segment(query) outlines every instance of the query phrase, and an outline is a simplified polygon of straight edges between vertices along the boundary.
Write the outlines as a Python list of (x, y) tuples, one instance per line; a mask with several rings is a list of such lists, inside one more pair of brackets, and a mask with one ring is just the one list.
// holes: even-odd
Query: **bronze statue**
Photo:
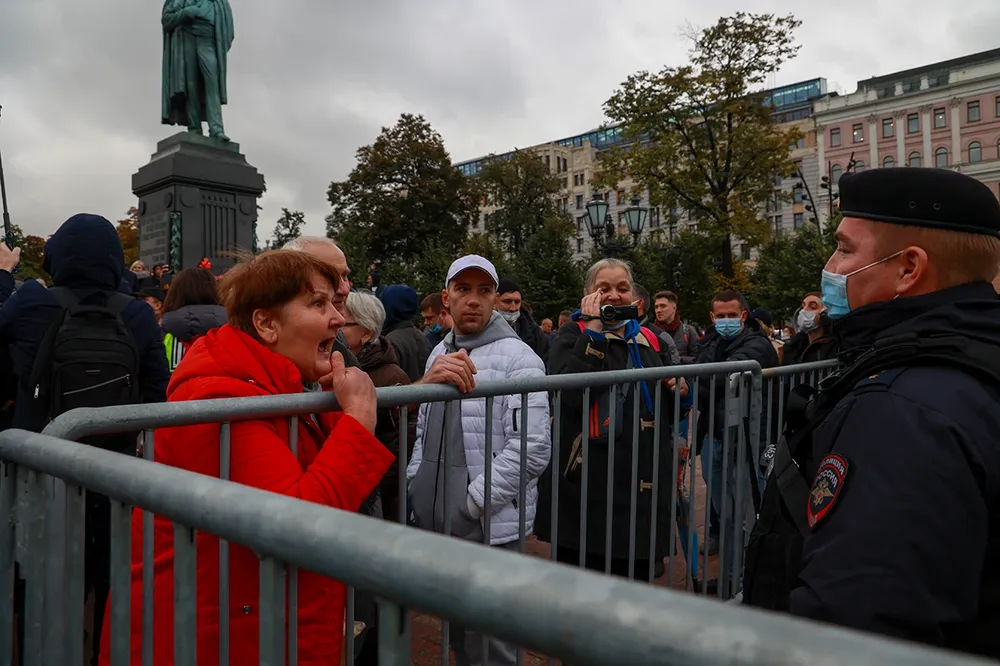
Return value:
[(222, 106), (227, 104), (227, 55), (234, 38), (233, 18), (229, 0), (166, 0), (162, 9), (163, 44), (162, 124), (186, 126), (190, 132), (202, 133), (201, 122), (207, 122), (210, 137), (225, 142), (229, 141), (223, 130)]

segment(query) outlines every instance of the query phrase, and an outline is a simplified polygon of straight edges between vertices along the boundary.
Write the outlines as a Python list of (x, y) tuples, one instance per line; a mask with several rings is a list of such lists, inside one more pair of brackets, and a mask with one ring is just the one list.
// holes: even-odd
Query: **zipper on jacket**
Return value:
[(512, 420), (513, 432), (518, 432), (518, 423), (517, 418), (518, 408), (514, 408), (512, 412)]
[[(98, 389), (118, 382), (125, 381), (126, 386), (131, 386), (130, 378), (130, 374), (125, 374), (125, 375), (107, 380), (92, 386), (63, 392), (63, 396), (78, 394)], [(35, 396), (36, 398), (38, 395), (38, 388), (36, 385)]]

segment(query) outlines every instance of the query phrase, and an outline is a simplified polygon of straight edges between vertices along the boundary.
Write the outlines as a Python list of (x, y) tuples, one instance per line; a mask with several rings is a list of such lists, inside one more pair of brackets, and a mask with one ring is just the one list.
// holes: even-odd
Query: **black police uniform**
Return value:
[[(1000, 658), (1000, 300), (990, 283), (978, 282), (859, 308), (836, 322), (834, 329), (846, 365), (805, 402), (805, 389), (789, 398), (791, 415), (747, 550), (743, 603), (818, 620), (968, 652)], [(839, 183), (844, 216), (1000, 236), (1000, 204), (986, 186), (966, 176), (942, 169), (882, 169), (844, 176)]]

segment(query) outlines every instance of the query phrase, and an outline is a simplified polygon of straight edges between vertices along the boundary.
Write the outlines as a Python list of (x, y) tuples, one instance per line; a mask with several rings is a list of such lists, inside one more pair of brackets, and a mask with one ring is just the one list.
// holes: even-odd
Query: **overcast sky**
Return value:
[[(812, 3), (786, 0), (490, 0), (370, 0), (232, 0), (237, 36), (229, 57), (229, 105), (223, 108), (227, 133), (268, 180), (258, 232), (267, 239), (282, 206), (305, 211), (309, 233), (321, 233), (329, 208), (325, 194), (330, 181), (343, 179), (354, 165), (354, 152), (404, 112), (422, 113), (441, 134), (455, 161), (561, 138), (594, 128), (603, 121), (602, 104), (629, 73), (684, 62), (688, 45), (679, 33), (686, 22), (702, 27), (733, 11), (795, 13), (801, 20), (799, 57), (773, 76), (773, 86), (823, 76), (834, 90), (854, 92), (857, 80), (996, 47), (1000, 42), (1000, 1), (964, 0), (959, 12), (954, 3), (926, 0), (843, 0)], [(179, 129), (160, 125), (161, 33), (159, 0), (0, 0), (0, 140), (12, 219), (27, 233), (48, 235), (73, 212), (97, 212), (115, 221), (132, 205), (131, 174), (148, 161), (157, 141)]]

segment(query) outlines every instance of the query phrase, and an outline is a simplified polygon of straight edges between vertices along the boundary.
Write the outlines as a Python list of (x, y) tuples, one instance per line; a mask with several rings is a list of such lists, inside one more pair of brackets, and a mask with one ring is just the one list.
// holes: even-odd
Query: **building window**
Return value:
[(747, 244), (742, 244), (740, 250), (740, 255), (742, 260), (747, 261), (751, 260), (751, 247)]
[(935, 129), (946, 128), (946, 112), (944, 108), (939, 108), (933, 110), (933, 126)]
[(977, 141), (969, 143), (968, 156), (968, 160), (970, 163), (975, 162), (980, 162), (982, 159), (982, 150), (981, 143)]
[(577, 194), (575, 204), (576, 202), (576, 209), (579, 210), (583, 209), (583, 200), (584, 198), (582, 194)]
[(1000, 96), (995, 97), (995, 116), (996, 118), (1000, 118)]
[(782, 200), (780, 192), (776, 191), (774, 194), (773, 203), (773, 211), (777, 212), (782, 210)]
[[(831, 147), (836, 147), (841, 145), (840, 128), (834, 128), (830, 130), (830, 143)], [(998, 102), (998, 109), (1000, 109), (1000, 102)], [(998, 113), (998, 117), (1000, 117), (1000, 113)]]
[(581, 254), (584, 250), (584, 239), (582, 238), (578, 238), (576, 239), (577, 245), (577, 252)]
[(659, 207), (654, 207), (650, 209), (649, 218), (649, 224), (650, 228), (655, 228), (659, 227), (660, 223), (660, 211)]
[(802, 203), (803, 199), (803, 191), (802, 187), (795, 187), (793, 190), (793, 203), (797, 204)]
[(894, 136), (894, 122), (892, 118), (887, 118), (882, 120), (882, 138), (890, 138)]
[(895, 166), (895, 160), (891, 155), (887, 155), (883, 160), (882, 167), (885, 168), (891, 168)]
[(862, 143), (864, 140), (864, 133), (863, 124), (854, 124), (852, 130), (852, 139), (853, 143)]
[(981, 119), (980, 112), (980, 106), (979, 101), (972, 101), (967, 103), (967, 122), (976, 122)]
[(793, 221), (794, 227), (797, 230), (802, 228), (804, 223), (804, 213), (795, 213), (793, 217)]
[(920, 153), (915, 151), (910, 153), (908, 157), (908, 166), (917, 168), (921, 167), (921, 157)]
[(687, 228), (690, 233), (694, 233), (696, 230), (696, 224), (689, 224), (688, 223)]
[(624, 204), (626, 200), (625, 194), (624, 190), (616, 190), (616, 196), (615, 205), (619, 206)]
[(866, 168), (865, 162), (860, 160), (856, 160), (854, 164), (854, 171), (857, 173), (863, 172)]
[(550, 156), (545, 154), (544, 159), (547, 170), (551, 170), (550, 160)]
[(781, 237), (782, 233), (783, 221), (781, 215), (778, 215), (773, 218), (774, 222), (774, 229), (776, 237)]
[(940, 168), (946, 168), (948, 165), (948, 152), (946, 148), (940, 146), (935, 152), (935, 167)]
[(838, 164), (834, 164), (830, 169), (830, 180), (832, 184), (836, 185), (839, 181), (842, 174), (842, 167)]
[(920, 125), (919, 114), (915, 113), (912, 113), (907, 115), (907, 132), (912, 134), (920, 131)]

